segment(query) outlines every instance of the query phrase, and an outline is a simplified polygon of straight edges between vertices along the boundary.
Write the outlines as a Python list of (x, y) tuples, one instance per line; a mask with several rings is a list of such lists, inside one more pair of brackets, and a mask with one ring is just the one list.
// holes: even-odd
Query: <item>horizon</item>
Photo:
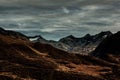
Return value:
[[(39, 34), (40, 35), (31, 35), (33, 36), (25, 35), (25, 34), (18, 31), (16, 32), (18, 32), (28, 37), (31, 37), (40, 36), (46, 40), (48, 40), (59, 41), (59, 40), (69, 36), (72, 36), (76, 38), (82, 38), (89, 34), (90, 36), (94, 36), (103, 32), (111, 32), (113, 34), (117, 33), (118, 32), (120, 31), (115, 32), (107, 31), (102, 31), (95, 34), (86, 33), (86, 34), (82, 36), (80, 36), (70, 35), (72, 34), (64, 36), (58, 39), (48, 39), (43, 36)], [(32, 38), (29, 40), (36, 40), (38, 38)], [(10, 29), (6, 29), (2, 28), (1, 26), (0, 28), (4, 29), (5, 30), (8, 30)], [(16, 30), (11, 30), (9, 31), (14, 31)]]
[(0, 0), (0, 26), (3, 28), (8, 30), (12, 30), (20, 32), (28, 36), (32, 36), (39, 35), (43, 36), (45, 39), (50, 40), (58, 40), (69, 35), (72, 35), (76, 37), (81, 37), (89, 33), (89, 34), (93, 35), (101, 32), (102, 31), (107, 31), (116, 32), (120, 30), (120, 5), (120, 0), (90, 0), (92, 1), (86, 0), (73, 0), (75, 1), (69, 0), (70, 1), (66, 0)]

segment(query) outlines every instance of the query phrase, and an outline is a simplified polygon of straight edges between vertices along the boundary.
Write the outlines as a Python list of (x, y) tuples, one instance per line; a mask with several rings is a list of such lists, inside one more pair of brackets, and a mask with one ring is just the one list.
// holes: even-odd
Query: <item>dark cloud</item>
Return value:
[(59, 6), (70, 5), (77, 2), (82, 1), (80, 0), (73, 0), (75, 1), (71, 0), (0, 0), (0, 5), (9, 6)]
[(77, 36), (82, 36), (88, 33), (94, 34), (106, 30), (104, 31), (110, 30), (114, 32), (120, 30), (120, 6), (120, 0), (0, 0), (0, 26), (1, 26), (7, 29), (19, 31), (25, 34), (30, 35), (36, 35), (40, 34), (44, 36), (48, 39), (53, 39), (57, 40), (63, 36), (66, 36), (71, 34)]
[(39, 6), (37, 7), (42, 6), (78, 6), (93, 5), (97, 5), (95, 4), (100, 5), (102, 5), (100, 4), (105, 5), (111, 5), (116, 4), (117, 5), (120, 1), (120, 0), (0, 0), (0, 5), (9, 6)]
[(107, 26), (111, 25), (106, 23), (100, 22), (85, 22), (87, 23), (83, 23), (90, 26), (99, 26), (97, 27), (102, 26)]

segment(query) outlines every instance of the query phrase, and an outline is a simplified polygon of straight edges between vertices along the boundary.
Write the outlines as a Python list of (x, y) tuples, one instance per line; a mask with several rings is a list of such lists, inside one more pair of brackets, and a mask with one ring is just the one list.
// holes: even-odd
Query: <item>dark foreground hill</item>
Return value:
[(92, 55), (100, 58), (111, 62), (120, 64), (120, 32), (117, 32), (117, 33), (107, 38), (101, 42), (101, 43), (95, 50), (92, 54)]
[[(47, 44), (42, 44), (38, 42), (33, 43), (27, 39), (24, 35), (19, 36), (21, 37), (16, 37), (15, 35), (10, 33), (9, 34), (5, 34), (9, 31), (4, 30), (4, 34), (0, 33), (0, 80), (118, 80), (120, 79), (118, 71), (119, 69), (119, 64), (114, 63), (104, 60), (90, 56), (88, 56), (77, 54), (70, 54), (66, 52), (53, 47), (51, 45)], [(17, 33), (15, 32), (14, 32), (15, 34)]]

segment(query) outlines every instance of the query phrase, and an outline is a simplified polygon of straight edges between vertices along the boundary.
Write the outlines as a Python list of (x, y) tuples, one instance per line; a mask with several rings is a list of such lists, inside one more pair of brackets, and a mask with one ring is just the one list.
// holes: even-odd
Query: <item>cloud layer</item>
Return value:
[(7, 29), (19, 31), (27, 35), (36, 35), (40, 34), (46, 38), (48, 39), (52, 39), (57, 40), (60, 38), (71, 34), (79, 37), (84, 35), (87, 33), (94, 34), (102, 31), (106, 31), (109, 30), (115, 32), (120, 30), (120, 4), (120, 0), (90, 0), (92, 1), (86, 0), (62, 0), (0, 0), (0, 26), (5, 28)]

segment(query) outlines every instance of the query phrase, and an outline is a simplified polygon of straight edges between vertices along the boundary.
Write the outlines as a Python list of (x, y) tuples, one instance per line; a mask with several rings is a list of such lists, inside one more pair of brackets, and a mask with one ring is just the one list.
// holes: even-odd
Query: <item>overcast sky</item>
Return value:
[(120, 0), (0, 0), (0, 26), (6, 29), (14, 30), (19, 31), (27, 35), (41, 35), (48, 39), (52, 39), (57, 40), (62, 37), (69, 35), (74, 35), (78, 37), (82, 36), (88, 33), (93, 34), (95, 34), (102, 31), (106, 31), (109, 30), (113, 32), (116, 32), (120, 30)]
[(9, 6), (78, 6), (93, 5), (112, 5), (119, 4), (120, 2), (120, 0), (0, 0), (0, 5)]

